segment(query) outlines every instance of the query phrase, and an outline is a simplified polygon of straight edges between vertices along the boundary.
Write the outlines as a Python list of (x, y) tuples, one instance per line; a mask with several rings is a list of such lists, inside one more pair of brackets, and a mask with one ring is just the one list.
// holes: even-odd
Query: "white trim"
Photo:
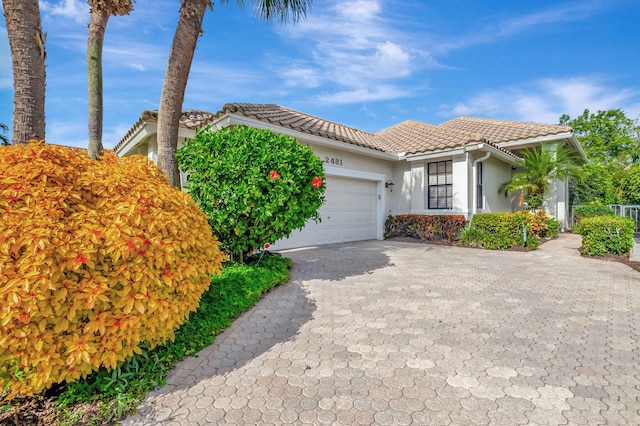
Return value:
[(128, 153), (132, 151), (138, 145), (145, 141), (150, 135), (157, 133), (157, 123), (152, 123), (144, 122), (141, 127), (134, 132), (122, 146), (120, 146), (116, 152), (117, 156), (121, 153)]
[(453, 149), (432, 152), (424, 154), (418, 154), (407, 156), (406, 159), (409, 162), (427, 160), (444, 157), (452, 157), (452, 156), (464, 154), (465, 152), (464, 148), (457, 148)]
[[(491, 154), (490, 150), (485, 152), (487, 153), (482, 157), (473, 160), (472, 165), (472, 196), (471, 215), (476, 214), (477, 210), (477, 174), (477, 164), (485, 161), (490, 158)], [(483, 193), (482, 206), (481, 210), (484, 210), (485, 203), (484, 194)], [(484, 174), (484, 164), (483, 166), (483, 176)], [(483, 192), (484, 192), (484, 185), (483, 187)], [(484, 175), (483, 178), (484, 181)]]
[(511, 141), (496, 143), (497, 146), (501, 148), (510, 147), (510, 148), (517, 147), (523, 145), (533, 144), (548, 141), (553, 141), (566, 139), (570, 139), (573, 135), (570, 131), (565, 133), (537, 137), (533, 138), (525, 139)]
[(352, 178), (372, 181), (376, 181), (376, 199), (377, 203), (376, 220), (376, 238), (379, 240), (384, 240), (383, 232), (385, 208), (386, 204), (386, 193), (384, 185), (386, 177), (384, 174), (366, 172), (350, 169), (339, 168), (332, 166), (325, 166), (325, 175)]
[(498, 148), (489, 144), (483, 143), (474, 143), (465, 146), (465, 152), (477, 151), (477, 150), (490, 153), (495, 157), (507, 163), (512, 164), (518, 159), (510, 155)]

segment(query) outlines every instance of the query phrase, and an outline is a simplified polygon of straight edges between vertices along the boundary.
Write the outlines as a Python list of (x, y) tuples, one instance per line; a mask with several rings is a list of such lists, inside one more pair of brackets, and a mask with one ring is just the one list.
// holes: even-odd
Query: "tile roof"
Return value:
[[(273, 104), (227, 103), (215, 114), (199, 110), (184, 110), (180, 122), (180, 127), (191, 129), (201, 128), (225, 114), (233, 114), (255, 119), (301, 132), (379, 151), (402, 152), (409, 154), (415, 154), (462, 147), (470, 143), (479, 142), (486, 143), (506, 153), (515, 157), (511, 152), (497, 147), (498, 143), (535, 138), (572, 132), (572, 128), (567, 126), (552, 125), (481, 118), (461, 117), (436, 125), (410, 120), (391, 127), (374, 134), (326, 120)], [(146, 123), (157, 123), (158, 112), (147, 110), (114, 148), (115, 152), (137, 131)]]
[(380, 151), (386, 151), (390, 148), (372, 134), (350, 127), (273, 104), (262, 104), (228, 103), (215, 115), (218, 116), (227, 113), (235, 114), (257, 119), (266, 122), (301, 132), (372, 149)]
[[(200, 128), (209, 123), (214, 117), (213, 113), (197, 110), (183, 110), (180, 122), (180, 127), (189, 129)], [(144, 123), (157, 123), (158, 119), (158, 110), (145, 110), (142, 113), (140, 118), (124, 136), (116, 145), (112, 150), (117, 151), (136, 131), (142, 127)]]
[(572, 128), (568, 126), (552, 125), (524, 122), (482, 118), (464, 117), (459, 117), (441, 124), (437, 127), (467, 133), (477, 133), (481, 134), (488, 140), (493, 143), (498, 143), (542, 137), (572, 132)]
[(464, 133), (442, 128), (438, 126), (410, 120), (376, 133), (376, 137), (380, 138), (396, 152), (404, 152), (411, 154), (441, 150), (465, 146), (467, 143), (484, 141), (483, 135), (478, 134)]

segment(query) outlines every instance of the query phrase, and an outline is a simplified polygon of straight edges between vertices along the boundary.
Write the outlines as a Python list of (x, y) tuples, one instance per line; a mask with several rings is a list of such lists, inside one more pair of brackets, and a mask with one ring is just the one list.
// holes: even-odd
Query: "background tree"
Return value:
[(586, 108), (582, 115), (573, 119), (569, 115), (565, 114), (560, 117), (560, 124), (572, 127), (587, 156), (591, 162), (603, 164), (616, 163), (625, 165), (637, 162), (640, 158), (640, 145), (638, 139), (638, 122), (627, 117), (622, 109), (614, 109), (598, 112), (593, 114)]
[(640, 142), (638, 121), (627, 117), (623, 110), (615, 109), (598, 111), (595, 115), (586, 108), (582, 115), (573, 119), (566, 114), (560, 117), (560, 124), (571, 126), (591, 163), (583, 165), (583, 172), (580, 177), (571, 183), (571, 205), (578, 205), (592, 203), (608, 204), (631, 203), (640, 202), (640, 189), (634, 183), (633, 171), (638, 169), (632, 166), (640, 161)]
[(8, 145), (10, 144), (9, 139), (6, 135), (7, 131), (8, 133), (9, 128), (6, 124), (2, 123), (0, 123), (0, 130), (3, 130), (0, 134), (0, 145)]
[(177, 151), (177, 159), (181, 170), (189, 175), (188, 191), (200, 208), (208, 217), (213, 234), (220, 240), (224, 249), (234, 260), (242, 262), (245, 256), (269, 243), (288, 236), (295, 229), (301, 229), (309, 218), (318, 220), (318, 210), (322, 204), (325, 185), (323, 163), (308, 146), (300, 144), (295, 138), (275, 133), (267, 129), (261, 130), (240, 126), (213, 131), (208, 127), (197, 133), (194, 139)]
[(501, 185), (499, 191), (507, 195), (521, 191), (525, 193), (525, 199), (529, 209), (538, 209), (542, 204), (547, 192), (549, 182), (555, 179), (564, 181), (570, 176), (579, 175), (581, 171), (580, 158), (577, 152), (562, 145), (557, 145), (553, 148), (543, 143), (538, 147), (523, 150), (523, 157), (517, 160), (515, 164), (519, 170), (514, 173), (510, 181)]
[(46, 50), (45, 46), (46, 34), (42, 32), (40, 13), (38, 0), (2, 0), (11, 52), (14, 82), (14, 100), (12, 134), (12, 144), (23, 144), (32, 139), (40, 140), (45, 139), (45, 68)]
[[(169, 181), (175, 186), (180, 186), (180, 180), (178, 166), (175, 156), (177, 146), (179, 125), (186, 86), (198, 37), (203, 34), (202, 23), (206, 9), (213, 6), (210, 0), (181, 0), (180, 16), (170, 51), (159, 105), (157, 138), (158, 148), (158, 165), (166, 174)], [(306, 12), (313, 0), (256, 0), (255, 5), (257, 14), (262, 18), (270, 22), (274, 17), (285, 23), (290, 17), (294, 22), (305, 16)], [(245, 4), (243, 0), (237, 0), (239, 5)]]
[(125, 15), (130, 13), (133, 7), (132, 0), (88, 0), (91, 18), (89, 28), (87, 50), (88, 84), (88, 106), (89, 154), (92, 159), (97, 159), (102, 152), (103, 94), (102, 57), (104, 37), (108, 20), (111, 15)]

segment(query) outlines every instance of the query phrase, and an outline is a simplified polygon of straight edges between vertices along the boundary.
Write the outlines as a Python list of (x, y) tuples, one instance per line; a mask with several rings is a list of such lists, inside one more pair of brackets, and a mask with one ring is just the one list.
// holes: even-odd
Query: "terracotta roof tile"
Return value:
[(553, 125), (483, 118), (459, 117), (439, 125), (438, 127), (445, 129), (468, 133), (477, 133), (482, 135), (488, 140), (494, 143), (498, 143), (542, 137), (572, 132), (572, 128), (567, 126)]
[[(180, 122), (180, 127), (189, 129), (200, 128), (211, 122), (214, 115), (206, 111), (194, 110), (183, 110)], [(150, 123), (157, 123), (158, 117), (158, 110), (144, 110), (142, 113), (140, 118), (124, 136), (116, 145), (112, 150), (116, 151), (125, 143), (127, 139), (131, 137), (145, 122)]]
[(246, 116), (301, 132), (331, 139), (380, 151), (386, 151), (390, 148), (373, 134), (333, 122), (315, 117), (310, 115), (273, 104), (260, 104), (228, 103), (215, 116), (229, 113)]
[(461, 147), (471, 142), (483, 141), (482, 135), (469, 134), (441, 128), (433, 125), (410, 120), (376, 133), (377, 137), (383, 140), (396, 152), (404, 152), (411, 154)]
[[(429, 124), (410, 120), (373, 134), (273, 104), (228, 103), (215, 114), (198, 110), (184, 110), (180, 122), (180, 127), (191, 129), (202, 128), (224, 114), (234, 114), (252, 118), (301, 132), (379, 151), (404, 152), (408, 155), (462, 147), (470, 143), (479, 142), (487, 143), (497, 148), (498, 143), (572, 132), (572, 127), (480, 118), (460, 117), (436, 126)], [(115, 147), (115, 152), (145, 123), (157, 123), (158, 111), (144, 111), (140, 118)], [(500, 150), (513, 156), (508, 150)]]

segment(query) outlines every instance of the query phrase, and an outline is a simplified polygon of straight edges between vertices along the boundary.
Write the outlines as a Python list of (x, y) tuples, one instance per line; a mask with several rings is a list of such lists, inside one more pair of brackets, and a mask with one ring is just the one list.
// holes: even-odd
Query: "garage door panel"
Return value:
[(377, 238), (377, 183), (373, 181), (361, 180), (341, 177), (329, 176), (326, 180), (325, 204), (318, 210), (322, 221), (316, 224), (313, 220), (308, 221), (302, 231), (294, 231), (290, 238), (278, 241), (272, 248), (281, 249), (371, 239)]

